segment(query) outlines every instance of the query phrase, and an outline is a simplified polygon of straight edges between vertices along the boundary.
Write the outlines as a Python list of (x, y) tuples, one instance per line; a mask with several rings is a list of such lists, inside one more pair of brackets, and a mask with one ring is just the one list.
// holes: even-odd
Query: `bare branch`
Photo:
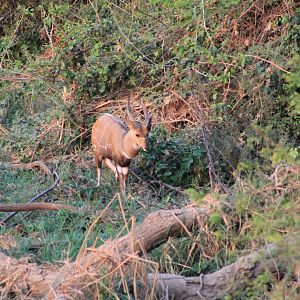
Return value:
[(41, 203), (30, 203), (5, 205), (0, 205), (0, 212), (17, 212), (26, 211), (45, 210), (63, 210), (63, 209), (67, 210), (76, 211), (77, 209), (76, 207), (72, 207), (67, 205), (51, 203), (43, 202), (39, 202)]

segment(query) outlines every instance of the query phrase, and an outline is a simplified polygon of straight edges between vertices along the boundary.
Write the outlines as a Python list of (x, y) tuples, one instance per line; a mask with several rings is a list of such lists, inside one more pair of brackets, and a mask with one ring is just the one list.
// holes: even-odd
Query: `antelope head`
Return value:
[(143, 102), (141, 102), (141, 104), (143, 109), (144, 117), (144, 121), (142, 122), (136, 121), (133, 115), (131, 106), (130, 105), (130, 101), (128, 98), (127, 110), (125, 118), (125, 121), (129, 128), (132, 135), (134, 141), (137, 146), (141, 148), (145, 151), (149, 150), (148, 149), (148, 135), (151, 129), (152, 121), (152, 116), (148, 114), (147, 110)]

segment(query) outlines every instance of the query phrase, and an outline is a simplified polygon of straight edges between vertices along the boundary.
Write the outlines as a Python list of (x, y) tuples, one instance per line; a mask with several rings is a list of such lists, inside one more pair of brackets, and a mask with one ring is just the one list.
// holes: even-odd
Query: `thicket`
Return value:
[[(8, 1), (4, 0), (0, 10), (0, 160), (5, 162), (14, 161), (28, 162), (37, 159), (50, 160), (54, 158), (62, 161), (79, 154), (88, 160), (92, 158), (89, 139), (91, 126), (101, 112), (107, 111), (122, 115), (128, 96), (136, 96), (142, 99), (154, 116), (150, 152), (142, 154), (135, 171), (139, 177), (153, 183), (154, 189), (163, 183), (186, 189), (192, 201), (201, 205), (208, 202), (216, 207), (210, 221), (210, 229), (216, 243), (207, 245), (208, 254), (203, 250), (191, 251), (188, 261), (183, 261), (183, 254), (202, 238), (197, 231), (191, 243), (191, 237), (179, 241), (171, 241), (164, 249), (160, 248), (156, 257), (161, 256), (161, 269), (190, 275), (214, 270), (235, 258), (240, 252), (268, 242), (279, 241), (286, 234), (291, 235), (299, 230), (299, 161), (300, 119), (300, 11), (297, 1), (263, 0), (198, 1), (188, 0), (168, 1), (164, 0), (134, 1)], [(276, 299), (283, 289), (294, 296), (295, 291), (291, 275), (282, 283), (267, 275), (258, 280), (250, 290), (241, 292), (241, 297), (256, 299), (261, 297)], [(291, 266), (300, 258), (294, 253), (290, 253)], [(95, 192), (85, 192), (84, 195), (93, 199)], [(136, 114), (141, 110), (137, 100), (135, 106)], [(211, 197), (202, 197), (209, 192)]]

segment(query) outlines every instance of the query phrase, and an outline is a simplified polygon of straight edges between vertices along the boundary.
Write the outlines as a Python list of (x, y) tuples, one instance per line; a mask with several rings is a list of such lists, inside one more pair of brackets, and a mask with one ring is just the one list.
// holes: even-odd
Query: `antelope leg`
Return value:
[(125, 181), (126, 181), (129, 169), (128, 167), (122, 167), (122, 173), (124, 177)]
[(101, 186), (100, 185), (101, 172), (102, 162), (102, 157), (99, 156), (98, 152), (95, 152), (94, 155), (95, 161), (97, 172), (97, 187)]
[(113, 161), (107, 158), (105, 160), (106, 165), (113, 171), (114, 174), (118, 173), (117, 172), (117, 170)]
[(119, 179), (122, 192), (125, 194), (125, 185), (124, 176), (122, 172), (122, 167), (118, 165), (117, 166), (117, 174)]
[(101, 186), (100, 185), (101, 172), (101, 168), (99, 167), (97, 167), (97, 187)]
[(126, 182), (128, 174), (128, 169), (130, 168), (126, 167), (122, 167), (122, 171), (124, 182), (124, 187), (126, 184)]
[(128, 173), (128, 167), (121, 167), (123, 168), (119, 171), (122, 171), (119, 173), (122, 173), (122, 178), (121, 187), (124, 194), (125, 194), (126, 185), (126, 181)]

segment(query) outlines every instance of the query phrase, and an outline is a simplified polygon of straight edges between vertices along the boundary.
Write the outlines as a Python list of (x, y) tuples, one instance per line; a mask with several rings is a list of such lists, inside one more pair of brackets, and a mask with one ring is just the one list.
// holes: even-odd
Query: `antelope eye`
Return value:
[(136, 134), (136, 137), (140, 137), (140, 135), (138, 134)]

